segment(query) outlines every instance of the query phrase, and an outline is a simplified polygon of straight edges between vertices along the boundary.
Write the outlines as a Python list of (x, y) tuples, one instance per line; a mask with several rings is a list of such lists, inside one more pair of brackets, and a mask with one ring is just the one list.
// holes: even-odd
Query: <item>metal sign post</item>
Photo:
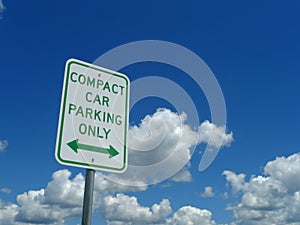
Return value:
[(95, 170), (90, 169), (86, 169), (86, 175), (85, 186), (84, 195), (83, 206), (82, 221), (82, 225), (91, 225), (92, 212), (93, 208), (92, 209), (93, 201), (93, 196), (94, 184)]

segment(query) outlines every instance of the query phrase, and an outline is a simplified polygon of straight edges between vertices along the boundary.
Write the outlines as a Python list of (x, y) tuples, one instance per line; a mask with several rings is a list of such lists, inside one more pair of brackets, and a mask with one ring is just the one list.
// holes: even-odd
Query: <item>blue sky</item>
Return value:
[[(139, 63), (123, 68), (120, 72), (127, 74), (132, 82), (146, 76), (161, 76), (183, 87), (194, 102), (198, 112), (199, 124), (193, 124), (188, 115), (183, 125), (178, 122), (183, 114), (164, 99), (153, 97), (146, 98), (136, 104), (130, 112), (130, 126), (136, 125), (139, 133), (143, 133), (141, 120), (148, 115), (143, 124), (146, 128), (152, 120), (166, 121), (166, 131), (171, 135), (177, 127), (177, 121), (184, 134), (179, 140), (184, 147), (183, 152), (191, 156), (188, 167), (183, 170), (181, 175), (147, 187), (124, 187), (105, 180), (97, 175), (95, 189), (95, 207), (93, 224), (123, 225), (128, 224), (207, 224), (300, 224), (300, 219), (296, 212), (300, 204), (299, 156), (300, 112), (299, 102), (300, 42), (300, 3), (296, 1), (253, 1), (249, 2), (227, 1), (153, 1), (149, 2), (133, 1), (129, 2), (73, 1), (53, 1), (49, 4), (41, 1), (2, 1), (0, 5), (1, 12), (0, 27), (0, 95), (2, 107), (0, 119), (1, 123), (0, 136), (0, 224), (80, 224), (80, 207), (85, 170), (61, 165), (56, 162), (54, 155), (65, 62), (70, 58), (75, 58), (91, 63), (109, 50), (130, 42), (146, 40), (160, 40), (175, 43), (197, 54), (213, 72), (223, 92), (227, 114), (227, 131), (222, 130), (221, 124), (213, 124), (208, 102), (201, 88), (186, 74), (177, 68), (160, 63), (148, 62)], [(198, 172), (198, 166), (208, 141), (199, 130), (208, 129), (212, 126), (216, 126), (217, 131), (223, 133), (228, 139), (211, 165), (203, 172)], [(115, 180), (130, 181), (130, 174)], [(189, 137), (200, 136), (201, 141)], [(171, 145), (165, 151), (174, 150)], [(143, 179), (139, 173), (136, 179)], [(162, 111), (157, 108), (168, 108)]]

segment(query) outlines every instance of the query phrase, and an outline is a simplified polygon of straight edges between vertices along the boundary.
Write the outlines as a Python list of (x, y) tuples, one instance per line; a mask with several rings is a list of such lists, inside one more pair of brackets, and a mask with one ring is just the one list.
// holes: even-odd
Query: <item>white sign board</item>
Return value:
[(55, 155), (58, 162), (65, 165), (115, 172), (125, 172), (127, 165), (127, 135), (129, 111), (129, 79), (123, 74), (81, 61), (74, 59), (69, 59), (66, 63), (63, 89), (61, 102), (60, 115), (58, 127), (56, 148)]

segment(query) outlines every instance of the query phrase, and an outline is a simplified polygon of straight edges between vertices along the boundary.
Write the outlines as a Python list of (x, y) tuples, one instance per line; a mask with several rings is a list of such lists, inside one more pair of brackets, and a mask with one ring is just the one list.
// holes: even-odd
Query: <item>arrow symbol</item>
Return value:
[(113, 146), (109, 145), (109, 148), (105, 148), (89, 145), (79, 143), (79, 139), (76, 139), (66, 144), (76, 153), (78, 153), (78, 149), (94, 152), (106, 154), (109, 154), (109, 158), (111, 158), (119, 154), (119, 153)]

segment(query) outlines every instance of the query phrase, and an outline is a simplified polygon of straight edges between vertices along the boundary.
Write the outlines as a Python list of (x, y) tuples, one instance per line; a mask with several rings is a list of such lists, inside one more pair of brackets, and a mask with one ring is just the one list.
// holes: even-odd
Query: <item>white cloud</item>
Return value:
[[(17, 204), (5, 204), (0, 201), (0, 221), (3, 217), (4, 225), (17, 224), (64, 224), (65, 219), (72, 217), (78, 217), (81, 215), (85, 180), (81, 173), (77, 174), (74, 178), (71, 178), (71, 172), (65, 169), (63, 170), (59, 170), (53, 173), (52, 179), (44, 189), (36, 190), (31, 190), (17, 196)], [(95, 209), (105, 207), (105, 205), (100, 205), (108, 194), (120, 191), (137, 191), (144, 190), (145, 187), (133, 187), (120, 185), (107, 180), (98, 174), (95, 175), (94, 205)], [(157, 206), (164, 206), (167, 201), (163, 201), (160, 205), (153, 205), (152, 210), (153, 216), (153, 220), (161, 215), (162, 210), (158, 210)], [(118, 200), (122, 200), (120, 195)], [(123, 198), (127, 198), (124, 194)]]
[(41, 204), (41, 198), (43, 198), (44, 194), (44, 189), (37, 191), (29, 191), (20, 195), (18, 195), (17, 200), (17, 201), (19, 205), (18, 213), (15, 218), (16, 221), (26, 223), (33, 223), (40, 224), (38, 223), (44, 224), (53, 223), (57, 221), (61, 221), (63, 216), (62, 212), (56, 211), (60, 208), (59, 205), (55, 211), (55, 208), (50, 206), (51, 205), (45, 205)]
[(71, 173), (67, 170), (58, 170), (53, 175), (53, 179), (50, 181), (45, 189), (38, 190), (36, 191), (32, 190), (24, 193), (17, 196), (18, 209), (18, 213), (15, 218), (16, 221), (24, 223), (56, 224), (63, 224), (65, 219), (71, 217), (80, 216), (82, 210), (82, 206), (84, 179), (80, 173), (72, 179), (70, 179)]
[(210, 186), (206, 186), (208, 187), (205, 187), (204, 191), (201, 195), (201, 197), (206, 198), (210, 198), (214, 196), (213, 188)]
[(8, 145), (8, 141), (6, 140), (1, 141), (0, 139), (0, 152), (6, 151), (4, 150), (6, 149)]
[(300, 190), (300, 175), (299, 177), (300, 171), (300, 154), (296, 154), (292, 155), (287, 158), (284, 157), (280, 157), (276, 158), (276, 160), (268, 162), (264, 169), (265, 173), (270, 175), (274, 179), (282, 181), (285, 185), (287, 189), (290, 193), (293, 193)]
[(43, 197), (41, 200), (42, 204), (60, 205), (63, 207), (76, 207), (81, 206), (83, 198), (84, 182), (84, 178), (81, 173), (77, 174), (73, 179), (70, 180), (71, 172), (65, 169), (54, 172), (52, 176), (53, 180), (49, 182), (44, 192)]
[(232, 189), (232, 192), (235, 194), (240, 191), (243, 187), (245, 182), (245, 174), (238, 174), (238, 175), (231, 171), (226, 170), (224, 171), (223, 171), (222, 175), (225, 175), (227, 182), (231, 185)]
[(194, 148), (197, 144), (208, 143), (218, 148), (221, 142), (223, 146), (229, 146), (233, 140), (232, 133), (226, 134), (225, 127), (215, 125), (207, 121), (202, 123), (197, 131), (193, 130), (190, 126), (186, 124), (187, 115), (183, 113), (179, 115), (167, 109), (159, 109), (152, 115), (147, 115), (138, 126), (133, 126), (129, 128), (128, 140), (129, 152), (129, 163), (127, 171), (120, 175), (109, 175), (107, 178), (117, 183), (121, 183), (126, 185), (143, 186), (160, 182), (170, 178), (177, 182), (181, 181), (185, 182), (191, 180), (191, 175), (188, 169), (188, 163), (191, 158)]
[[(17, 196), (17, 201), (18, 205), (17, 210), (17, 214), (15, 218), (16, 221), (24, 223), (59, 224), (64, 224), (65, 219), (72, 217), (78, 217), (81, 215), (85, 180), (81, 173), (77, 174), (74, 178), (71, 179), (71, 172), (65, 169), (63, 170), (59, 170), (53, 173), (52, 180), (50, 181), (45, 189), (36, 190), (31, 190)], [(107, 180), (98, 174), (95, 175), (94, 204), (96, 208), (99, 207), (99, 203), (103, 201), (103, 196), (112, 193), (120, 191), (137, 191), (144, 190), (146, 187), (133, 187), (120, 185)]]
[(199, 128), (199, 143), (208, 143), (212, 146), (215, 147), (219, 147), (221, 142), (221, 146), (230, 146), (230, 145), (233, 141), (233, 133), (231, 132), (227, 134), (226, 133), (226, 127), (224, 126), (218, 126), (214, 124), (209, 122), (210, 121), (206, 121), (202, 123)]
[(116, 197), (110, 196), (105, 197), (103, 205), (101, 207), (102, 213), (107, 220), (107, 225), (138, 225), (142, 224), (155, 225), (189, 225), (216, 225), (215, 221), (212, 218), (212, 213), (205, 209), (201, 209), (190, 206), (184, 206), (177, 210), (170, 218), (169, 216), (172, 212), (169, 200), (164, 199), (158, 204), (154, 204), (151, 208), (143, 206), (139, 204), (136, 197), (132, 197), (121, 194), (117, 194)]
[(95, 182), (94, 187), (95, 191), (101, 192), (103, 194), (109, 194), (118, 192), (133, 191), (143, 191), (147, 189), (147, 186), (143, 185), (143, 183), (140, 183), (140, 185), (131, 186), (125, 185), (120, 184), (109, 180), (105, 178), (104, 174), (100, 173), (102, 172), (98, 172), (96, 173), (95, 174)]
[(169, 219), (168, 219), (166, 224), (173, 225), (214, 225), (217, 223), (211, 219), (212, 215), (210, 211), (203, 209), (196, 208), (191, 206), (185, 206), (181, 208), (173, 215), (173, 217)]
[(148, 224), (157, 224), (163, 222), (165, 219), (172, 211), (169, 200), (163, 199), (159, 204), (155, 204), (150, 208), (142, 206), (139, 204), (136, 197), (132, 197), (122, 194), (117, 194), (116, 197), (110, 196), (106, 196), (103, 203), (100, 207), (103, 215), (107, 220), (109, 224), (119, 224), (116, 222), (123, 222), (120, 224), (129, 224), (133, 225)]
[(224, 199), (228, 199), (229, 195), (228, 197), (228, 192), (226, 192), (222, 194), (222, 196)]
[(11, 225), (15, 224), (14, 222), (14, 218), (18, 211), (17, 210), (18, 206), (14, 204), (8, 203), (5, 204), (0, 198), (0, 225)]
[(170, 178), (171, 181), (178, 182), (190, 182), (192, 180), (192, 176), (189, 170), (189, 169), (191, 165), (189, 161), (180, 171)]
[[(0, 200), (0, 225), (28, 225), (39, 224), (64, 225), (67, 218), (72, 218), (76, 217), (80, 220), (84, 187), (84, 178), (80, 173), (71, 179), (71, 173), (67, 170), (60, 170), (53, 173), (52, 179), (45, 189), (35, 190), (31, 190), (17, 196), (17, 204), (13, 204), (9, 203), (5, 204)], [(149, 224), (166, 225), (189, 224), (198, 224), (209, 225), (214, 225), (215, 223), (211, 218), (212, 215), (210, 211), (189, 206), (184, 206), (172, 215), (172, 208), (168, 199), (163, 199), (160, 203), (154, 204), (150, 207), (140, 205), (136, 197), (119, 193), (114, 196), (110, 195), (112, 191), (108, 191), (109, 187), (109, 181), (104, 181), (101, 177), (97, 177), (95, 181), (98, 185), (105, 184), (102, 188), (95, 188), (94, 197), (94, 209), (101, 212), (107, 221), (107, 225), (132, 225)], [(112, 186), (112, 189), (117, 188)], [(123, 186), (122, 190), (125, 190)]]
[(228, 182), (230, 183), (235, 190), (240, 190), (242, 195), (241, 201), (228, 209), (233, 210), (233, 212), (236, 219), (236, 224), (259, 225), (271, 225), (269, 224), (283, 225), (287, 224), (296, 225), (300, 225), (300, 181), (299, 177), (300, 167), (300, 154), (295, 154), (286, 158), (284, 157), (276, 158), (275, 160), (268, 162), (264, 169), (265, 175), (252, 176), (248, 182), (244, 181), (245, 175), (239, 177), (235, 173), (228, 171), (225, 173)]
[(12, 192), (11, 191), (9, 188), (2, 188), (1, 187), (0, 192), (8, 194)]

